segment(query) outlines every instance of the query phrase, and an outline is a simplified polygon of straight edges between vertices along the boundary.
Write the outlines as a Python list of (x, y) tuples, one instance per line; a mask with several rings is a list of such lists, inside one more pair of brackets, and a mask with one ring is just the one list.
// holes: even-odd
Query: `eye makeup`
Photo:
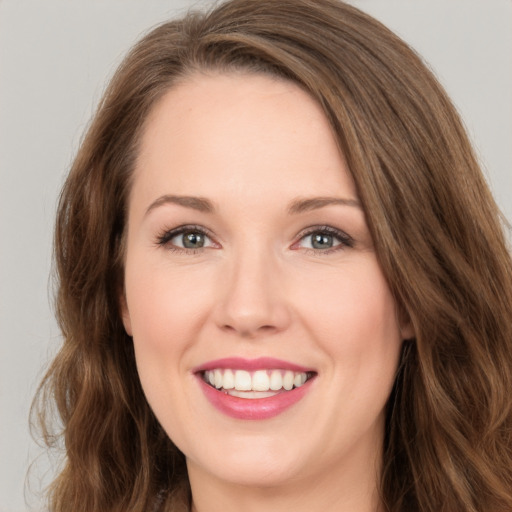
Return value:
[[(195, 254), (205, 249), (222, 247), (215, 241), (211, 232), (203, 226), (194, 224), (185, 224), (172, 229), (165, 229), (157, 235), (155, 244), (159, 247), (163, 247), (168, 251)], [(306, 254), (327, 255), (340, 250), (354, 247), (354, 239), (345, 232), (337, 228), (327, 225), (318, 225), (316, 226), (311, 226), (301, 231), (297, 237), (297, 241), (289, 247), (293, 250), (303, 250)]]
[[(322, 255), (327, 255), (333, 252), (354, 247), (354, 240), (346, 232), (328, 225), (321, 225), (317, 226), (312, 226), (307, 228), (300, 233), (297, 241), (290, 247), (295, 250), (302, 248), (309, 254)], [(306, 245), (309, 239), (309, 247)]]
[[(189, 253), (194, 254), (206, 248), (221, 248), (214, 240), (209, 230), (204, 227), (199, 225), (187, 224), (168, 230), (162, 231), (156, 238), (156, 245), (171, 251), (176, 252)], [(182, 240), (178, 241), (180, 236)], [(174, 238), (178, 240), (173, 242)]]

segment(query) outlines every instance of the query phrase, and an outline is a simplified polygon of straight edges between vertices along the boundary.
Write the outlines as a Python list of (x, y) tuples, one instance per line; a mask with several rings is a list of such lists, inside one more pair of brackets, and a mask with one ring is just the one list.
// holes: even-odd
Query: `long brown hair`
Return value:
[(55, 235), (57, 314), (64, 341), (40, 388), (38, 412), (48, 444), (55, 443), (47, 408), (56, 404), (66, 451), (63, 468), (50, 489), (50, 509), (55, 512), (187, 510), (190, 499), (184, 458), (161, 428), (147, 404), (138, 379), (131, 339), (125, 334), (119, 313), (119, 299), (123, 284), (123, 242), (128, 195), (140, 134), (150, 110), (173, 83), (194, 72), (243, 70), (274, 75), (299, 83), (324, 108), (356, 184), (382, 269), (400, 308), (413, 324), (417, 338), (406, 341), (397, 379), (388, 405), (381, 490), (382, 501), (389, 512), (498, 512), (512, 509), (512, 265), (497, 208), (487, 188), (460, 119), (440, 85), (419, 58), (404, 42), (375, 20), (355, 8), (335, 0), (231, 0), (204, 14), (193, 13), (155, 28), (133, 48), (113, 78), (83, 142), (60, 197)]

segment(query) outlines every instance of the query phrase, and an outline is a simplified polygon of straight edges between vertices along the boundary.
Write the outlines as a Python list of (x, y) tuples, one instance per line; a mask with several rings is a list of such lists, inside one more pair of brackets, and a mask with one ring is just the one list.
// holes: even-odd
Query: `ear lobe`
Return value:
[(126, 332), (129, 336), (133, 336), (132, 331), (131, 318), (129, 312), (125, 294), (123, 290), (120, 297), (120, 309), (122, 321)]
[(416, 337), (415, 330), (410, 320), (407, 324), (403, 325), (401, 325), (400, 330), (401, 339), (404, 340), (408, 340), (412, 339)]
[(405, 308), (400, 308), (398, 314), (398, 318), (400, 333), (400, 338), (403, 340), (407, 340), (414, 339), (416, 336), (415, 328), (414, 327), (409, 314), (405, 310)]

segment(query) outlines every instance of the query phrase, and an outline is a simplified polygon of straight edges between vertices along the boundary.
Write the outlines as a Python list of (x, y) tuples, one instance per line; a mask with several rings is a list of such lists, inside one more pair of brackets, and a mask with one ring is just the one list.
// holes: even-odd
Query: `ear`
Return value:
[(415, 329), (410, 320), (406, 322), (401, 323), (400, 327), (400, 331), (401, 339), (403, 340), (407, 340), (414, 339), (416, 336)]
[(126, 332), (129, 336), (133, 336), (132, 331), (131, 319), (127, 303), (125, 291), (123, 290), (120, 294), (120, 300), (119, 298), (120, 307), (120, 311), (123, 324)]
[(398, 321), (400, 332), (400, 336), (402, 340), (407, 340), (414, 339), (416, 336), (415, 328), (414, 327), (409, 314), (405, 309), (405, 307), (399, 307), (398, 312)]

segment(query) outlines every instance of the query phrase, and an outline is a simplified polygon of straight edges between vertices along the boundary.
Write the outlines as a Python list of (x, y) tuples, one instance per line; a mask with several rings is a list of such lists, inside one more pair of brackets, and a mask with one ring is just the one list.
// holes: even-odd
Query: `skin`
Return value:
[[(394, 301), (379, 265), (352, 179), (320, 106), (295, 84), (264, 76), (244, 74), (196, 74), (175, 85), (153, 109), (143, 134), (129, 204), (123, 319), (126, 330), (133, 338), (139, 374), (147, 399), (166, 432), (186, 456), (195, 509), (199, 512), (272, 510), (376, 512), (380, 505), (376, 490), (383, 440), (384, 408), (393, 383), (403, 339), (411, 337), (410, 327), (399, 324)], [(314, 369), (317, 374), (304, 398), (274, 418), (253, 421), (231, 418), (218, 411), (207, 400), (192, 369), (210, 360), (234, 356), (247, 358), (274, 357)], [(202, 249), (182, 248), (183, 236), (161, 238), (169, 230), (188, 224), (208, 230)], [(325, 225), (345, 233), (340, 239), (333, 236), (331, 248), (313, 248), (309, 227), (321, 232)], [(290, 205), (298, 200), (320, 197), (348, 200), (290, 213)], [(210, 201), (213, 211), (199, 211), (196, 204), (161, 200), (165, 195), (198, 197)]]

